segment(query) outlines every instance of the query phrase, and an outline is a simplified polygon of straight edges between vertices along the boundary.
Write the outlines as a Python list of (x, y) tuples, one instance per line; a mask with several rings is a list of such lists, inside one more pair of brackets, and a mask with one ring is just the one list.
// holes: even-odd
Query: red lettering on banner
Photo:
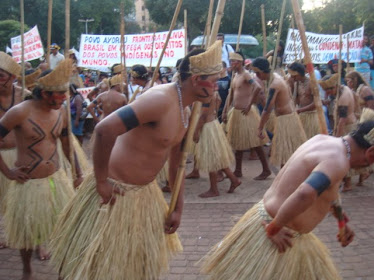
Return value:
[(95, 65), (102, 66), (108, 66), (108, 61), (105, 59), (82, 59), (81, 62), (83, 66)]

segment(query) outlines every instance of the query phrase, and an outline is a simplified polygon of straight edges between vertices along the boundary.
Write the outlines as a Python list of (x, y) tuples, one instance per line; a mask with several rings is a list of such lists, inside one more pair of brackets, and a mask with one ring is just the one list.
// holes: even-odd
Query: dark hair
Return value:
[(217, 37), (220, 36), (224, 38), (225, 37), (224, 33), (217, 33)]
[(177, 60), (175, 68), (176, 67), (178, 70), (180, 63), (181, 65), (181, 63), (183, 59), (184, 58), (181, 58)]
[(114, 68), (119, 65), (120, 65), (120, 63), (116, 63), (112, 65), (110, 69), (111, 69), (111, 74), (114, 75), (115, 73), (114, 72)]
[[(42, 90), (38, 85), (36, 86), (35, 86), (32, 92), (32, 94), (33, 98), (38, 100), (42, 99), (42, 95), (41, 94)], [(40, 78), (45, 76), (52, 72), (52, 71), (53, 70), (49, 69), (43, 72), (42, 73), (39, 77)], [(52, 95), (53, 92), (51, 91), (45, 91), (50, 95)]]
[(357, 80), (357, 85), (355, 86), (358, 86), (362, 84), (366, 85), (367, 86), (368, 86), (367, 82), (364, 79), (360, 73), (356, 71), (352, 71), (347, 74), (346, 74), (345, 78), (349, 78), (352, 79), (356, 78)]
[(263, 57), (258, 57), (252, 62), (252, 66), (257, 68), (261, 70), (262, 72), (266, 73), (270, 73), (271, 69), (270, 70), (270, 65), (267, 59)]
[(147, 68), (143, 65), (137, 64), (132, 66), (131, 70), (135, 72), (140, 76), (136, 78), (143, 80), (147, 80), (148, 78), (148, 72)]
[(364, 123), (359, 124), (358, 128), (350, 133), (349, 135), (353, 138), (356, 143), (360, 148), (367, 149), (371, 147), (372, 145), (363, 137), (366, 135), (373, 129), (374, 129), (374, 121), (370, 120), (371, 121), (362, 122)]
[(196, 49), (195, 49), (188, 53), (183, 59), (179, 66), (179, 71), (181, 79), (181, 81), (185, 81), (186, 80), (191, 76), (190, 69), (190, 63), (189, 58), (192, 56), (198, 55), (199, 54), (205, 52), (205, 50), (200, 48)]
[(303, 77), (305, 76), (305, 66), (303, 64), (296, 62), (295, 62), (288, 66), (289, 70), (290, 69), (297, 72)]
[(239, 51), (234, 52), (238, 54), (243, 58), (242, 63), (243, 66), (244, 64), (245, 58), (244, 54), (240, 51)]

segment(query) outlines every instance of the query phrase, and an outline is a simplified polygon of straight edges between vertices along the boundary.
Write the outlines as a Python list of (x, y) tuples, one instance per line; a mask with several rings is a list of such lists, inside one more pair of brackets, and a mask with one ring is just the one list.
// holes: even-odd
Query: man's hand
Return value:
[(268, 238), (273, 242), (273, 244), (277, 246), (279, 253), (284, 253), (287, 249), (292, 247), (292, 242), (293, 234), (289, 231), (286, 229), (274, 226), (274, 224), (272, 223), (268, 224), (264, 221), (263, 220), (263, 225), (267, 233)]
[(344, 235), (342, 238), (338, 232), (337, 237), (337, 238), (340, 243), (341, 243), (342, 247), (346, 247), (347, 246), (353, 241), (354, 237), (355, 233), (354, 235), (353, 229), (352, 231), (348, 225), (345, 225), (345, 228)]
[(110, 183), (107, 181), (103, 181), (105, 182), (97, 182), (96, 187), (97, 191), (101, 197), (101, 204), (107, 204), (114, 205), (114, 204), (116, 200), (116, 194), (123, 195), (121, 196), (125, 195), (125, 191), (117, 187), (115, 187)]
[(78, 188), (79, 186), (83, 181), (83, 179), (82, 175), (78, 176), (74, 181), (74, 187), (76, 190), (77, 186)]
[(250, 106), (246, 108), (241, 111), (242, 114), (246, 116), (249, 112), (251, 108)]
[(264, 132), (263, 134), (263, 129), (260, 129), (259, 127), (258, 132), (258, 136), (260, 139), (264, 139), (265, 137)]
[(177, 212), (178, 211), (173, 211), (169, 217), (168, 216), (165, 222), (165, 233), (170, 234), (175, 233), (178, 228), (180, 224), (181, 218), (181, 213)]
[(17, 181), (19, 183), (24, 183), (30, 179), (29, 175), (26, 172), (31, 168), (23, 166), (21, 167), (17, 167), (10, 169), (8, 173), (6, 174), (4, 174), (8, 179)]

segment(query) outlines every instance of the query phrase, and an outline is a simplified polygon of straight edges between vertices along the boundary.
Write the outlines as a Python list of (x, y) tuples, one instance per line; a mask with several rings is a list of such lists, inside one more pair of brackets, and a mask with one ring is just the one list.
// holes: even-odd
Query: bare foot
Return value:
[(39, 245), (37, 248), (36, 252), (37, 252), (39, 259), (39, 260), (43, 261), (51, 259), (50, 258), (50, 254), (47, 250), (43, 245)]
[(342, 192), (348, 192), (353, 190), (352, 187), (343, 187)]
[(360, 174), (359, 178), (359, 182), (355, 185), (359, 186), (363, 186), (363, 182), (368, 178), (370, 177), (371, 173), (367, 172), (368, 173)]
[(241, 171), (236, 171), (238, 170), (234, 171), (234, 173), (233, 174), (237, 177), (239, 178), (243, 176)]
[(187, 179), (196, 179), (200, 178), (199, 173), (192, 171), (194, 172), (192, 172), (185, 177)]
[(162, 192), (166, 192), (170, 193), (171, 192), (171, 188), (169, 186), (165, 186), (161, 188)]
[(2, 241), (4, 242), (0, 242), (0, 249), (8, 248), (8, 245), (7, 247), (6, 242)]
[(236, 188), (240, 185), (241, 185), (242, 182), (239, 180), (235, 181), (237, 182), (232, 182), (230, 186), (230, 189), (226, 192), (229, 193), (233, 193)]
[(254, 180), (264, 180), (271, 175), (271, 171), (263, 171), (261, 174), (254, 178)]
[(208, 191), (200, 194), (198, 196), (202, 198), (206, 198), (219, 196), (219, 192), (216, 192), (209, 190)]

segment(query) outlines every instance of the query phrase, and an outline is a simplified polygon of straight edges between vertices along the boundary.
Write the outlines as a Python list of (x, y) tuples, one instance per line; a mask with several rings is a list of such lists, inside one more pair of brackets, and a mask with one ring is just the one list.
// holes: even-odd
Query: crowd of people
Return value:
[[(259, 160), (263, 171), (253, 180), (266, 180), (271, 174), (270, 164), (281, 168), (262, 199), (249, 210), (228, 234), (204, 259), (203, 270), (213, 279), (341, 279), (326, 247), (311, 232), (331, 210), (339, 222), (339, 242), (345, 247), (353, 240), (354, 234), (339, 203), (340, 184), (343, 192), (352, 190), (351, 177), (360, 175), (359, 185), (372, 173), (374, 160), (374, 95), (368, 70), (373, 66), (373, 57), (364, 47), (361, 60), (354, 68), (347, 64), (339, 76), (336, 70), (337, 60), (329, 62), (330, 70), (319, 78), (319, 94), (315, 94), (303, 61), (297, 61), (285, 67), (282, 63), (282, 46), (265, 57), (247, 60), (243, 54), (223, 44), (224, 34), (219, 34), (215, 43), (207, 49), (194, 49), (178, 61), (174, 69), (164, 75), (139, 64), (125, 70), (122, 64), (114, 64), (110, 74), (99, 74), (96, 82), (89, 74), (82, 76), (73, 50), (66, 59), (59, 53), (57, 44), (52, 44), (49, 65), (44, 61), (37, 69), (26, 69), (25, 88), (22, 92), (21, 67), (7, 54), (0, 52), (0, 200), (6, 238), (4, 245), (20, 250), (23, 266), (23, 279), (32, 279), (31, 257), (33, 250), (38, 249), (42, 258), (50, 258), (45, 246), (52, 252), (52, 259), (61, 279), (93, 280), (98, 279), (156, 279), (167, 270), (170, 258), (183, 249), (176, 231), (180, 225), (184, 203), (184, 182), (181, 186), (175, 207), (170, 215), (162, 191), (173, 191), (193, 104), (197, 101), (203, 103), (190, 151), (193, 156), (194, 170), (185, 179), (199, 178), (201, 172), (209, 172), (210, 188), (199, 196), (205, 199), (220, 195), (217, 184), (227, 177), (232, 181), (227, 193), (232, 193), (241, 185), (243, 154), (250, 150)], [(88, 114), (92, 115), (92, 169), (81, 147)], [(330, 135), (321, 135), (318, 98), (322, 100), (325, 121)], [(89, 104), (78, 91), (85, 86), (93, 88), (88, 95)], [(272, 59), (277, 59), (276, 68), (271, 68)], [(168, 184), (161, 189), (157, 181)], [(270, 155), (265, 151), (270, 144)]]

